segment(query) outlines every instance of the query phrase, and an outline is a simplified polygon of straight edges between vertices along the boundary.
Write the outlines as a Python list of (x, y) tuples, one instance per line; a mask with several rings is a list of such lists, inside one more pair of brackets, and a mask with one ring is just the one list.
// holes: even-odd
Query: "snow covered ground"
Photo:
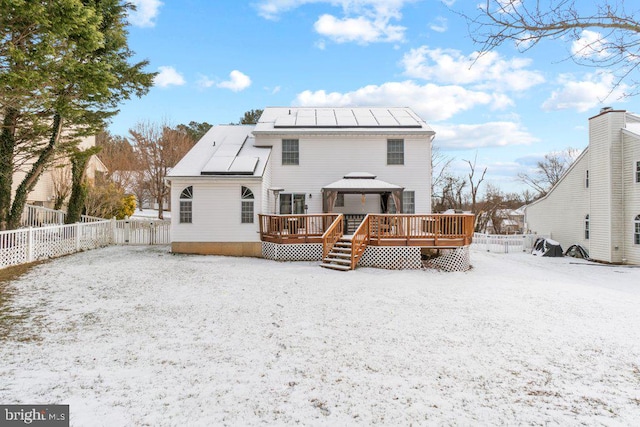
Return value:
[[(158, 209), (140, 209), (136, 208), (135, 213), (130, 217), (133, 219), (158, 219)], [(166, 221), (171, 219), (171, 211), (163, 211), (163, 217)]]
[(70, 404), (72, 426), (304, 424), (309, 425), (517, 425), (637, 425), (640, 415), (640, 268), (595, 265), (567, 258), (540, 258), (525, 254), (501, 255), (472, 250), (473, 269), (465, 274), (430, 271), (391, 271), (363, 268), (346, 273), (322, 269), (315, 263), (279, 263), (260, 259), (171, 255), (166, 247), (111, 247), (65, 257), (37, 267), (10, 286), (15, 292), (8, 305), (14, 315), (26, 315), (0, 342), (0, 403)]

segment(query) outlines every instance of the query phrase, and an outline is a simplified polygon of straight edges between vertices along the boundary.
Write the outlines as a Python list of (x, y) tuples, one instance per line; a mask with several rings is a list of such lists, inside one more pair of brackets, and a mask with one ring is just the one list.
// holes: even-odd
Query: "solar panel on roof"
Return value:
[(274, 125), (274, 127), (290, 127), (295, 125), (296, 120), (296, 116), (292, 115), (282, 115), (284, 116), (280, 116), (275, 120)]
[(332, 115), (331, 116), (327, 115), (318, 115), (317, 120), (317, 125), (320, 126), (336, 126), (337, 124), (336, 117)]
[(313, 116), (298, 116), (296, 122), (296, 126), (302, 126), (300, 127), (311, 126), (315, 126), (316, 124), (316, 119), (315, 115)]
[(234, 157), (228, 156), (221, 157), (213, 156), (207, 163), (203, 168), (201, 174), (208, 174), (226, 172), (232, 164)]
[(237, 157), (229, 167), (228, 170), (229, 173), (240, 174), (253, 174), (259, 160), (257, 157)]

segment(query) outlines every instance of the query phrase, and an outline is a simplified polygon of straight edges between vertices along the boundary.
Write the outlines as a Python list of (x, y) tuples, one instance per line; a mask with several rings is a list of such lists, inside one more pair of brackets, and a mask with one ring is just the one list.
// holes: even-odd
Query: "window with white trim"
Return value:
[(242, 186), (241, 189), (241, 223), (254, 223), (254, 197), (253, 193), (249, 188)]
[(280, 193), (280, 214), (305, 214), (305, 200), (306, 194), (302, 193), (297, 194), (293, 193)]
[[(403, 191), (402, 196), (402, 213), (409, 214), (415, 214), (415, 191)], [(392, 214), (398, 213), (396, 207), (395, 200), (393, 196), (389, 196), (389, 207), (388, 211)]]
[(634, 220), (634, 244), (636, 245), (640, 245), (640, 215), (637, 215)]
[(282, 165), (299, 165), (299, 139), (282, 139)]
[(387, 139), (387, 165), (404, 165), (404, 139)]
[(179, 223), (192, 223), (192, 208), (193, 190), (192, 186), (188, 186), (182, 190), (180, 195), (179, 206)]
[(584, 228), (585, 226), (584, 230), (585, 240), (589, 240), (590, 236), (590, 219), (588, 213), (585, 217)]
[(636, 183), (640, 183), (640, 161), (637, 161), (636, 163), (635, 180)]

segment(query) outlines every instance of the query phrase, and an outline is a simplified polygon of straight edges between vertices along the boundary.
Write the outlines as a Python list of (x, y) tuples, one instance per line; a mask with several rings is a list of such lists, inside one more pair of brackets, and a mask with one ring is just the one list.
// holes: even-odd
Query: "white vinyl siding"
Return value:
[[(187, 178), (172, 178), (172, 197), (178, 199), (181, 191), (187, 183), (193, 186), (194, 200), (198, 203), (193, 203), (192, 212), (194, 223), (197, 227), (187, 224), (181, 224), (177, 221), (172, 221), (171, 236), (173, 242), (259, 242), (259, 225), (257, 220), (250, 224), (242, 224), (240, 219), (242, 214), (242, 191), (240, 187), (244, 186), (251, 190), (254, 196), (254, 206), (261, 206), (261, 184), (259, 180), (241, 179), (237, 180), (219, 179), (206, 180), (202, 179), (194, 181)], [(172, 204), (172, 216), (179, 217), (179, 204)]]
[[(367, 172), (377, 176), (377, 179), (415, 190), (415, 213), (430, 213), (431, 153), (431, 143), (428, 136), (404, 137), (404, 157), (405, 167), (387, 166), (385, 161), (375, 160), (386, 157), (387, 139), (384, 135), (346, 135), (334, 136), (320, 135), (316, 136), (302, 135), (299, 138), (300, 167), (281, 167), (276, 163), (271, 170), (271, 187), (284, 189), (283, 193), (296, 193), (307, 194), (306, 202), (309, 214), (322, 212), (323, 206), (322, 187), (341, 179), (347, 174), (353, 172)], [(376, 213), (380, 212), (380, 197), (376, 194), (367, 194), (363, 204), (360, 194), (345, 194), (345, 208), (337, 208), (336, 212), (359, 214)], [(272, 156), (278, 160), (281, 155), (281, 135), (268, 138), (264, 136), (260, 141), (259, 146), (273, 146)], [(273, 200), (273, 192), (269, 192), (269, 205), (273, 211), (274, 203), (279, 206), (279, 200)]]

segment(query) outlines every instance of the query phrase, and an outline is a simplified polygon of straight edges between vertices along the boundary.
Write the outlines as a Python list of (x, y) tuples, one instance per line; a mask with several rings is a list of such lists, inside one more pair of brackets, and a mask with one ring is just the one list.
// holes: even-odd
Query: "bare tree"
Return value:
[(481, 46), (481, 54), (486, 53), (505, 43), (515, 43), (520, 51), (527, 51), (545, 39), (570, 39), (574, 41), (568, 54), (577, 64), (608, 69), (617, 77), (616, 87), (624, 80), (629, 79), (632, 84), (627, 86), (631, 91), (628, 95), (638, 94), (637, 85), (638, 79), (633, 77), (640, 67), (640, 24), (636, 2), (627, 2), (631, 10), (626, 9), (624, 0), (597, 0), (594, 4), (580, 0), (580, 9), (576, 0), (486, 0), (478, 8), (479, 14), (473, 17), (463, 14), (468, 21), (471, 38)]
[(471, 206), (471, 212), (476, 213), (476, 208), (478, 192), (479, 188), (481, 184), (484, 180), (487, 170), (486, 166), (477, 180), (476, 182), (475, 178), (476, 169), (477, 153), (473, 161), (463, 160), (469, 165), (470, 169), (468, 176), (468, 180), (470, 188)]
[(570, 147), (562, 151), (549, 153), (545, 154), (544, 159), (537, 162), (534, 174), (524, 173), (520, 173), (518, 176), (521, 181), (537, 191), (540, 197), (544, 195), (559, 181), (569, 168), (577, 156), (579, 151)]
[(143, 177), (148, 184), (148, 190), (151, 197), (158, 205), (158, 218), (163, 220), (163, 205), (169, 194), (169, 188), (165, 182), (165, 178), (170, 169), (180, 160), (193, 145), (193, 140), (184, 132), (172, 128), (166, 123), (139, 122), (130, 132), (135, 146), (136, 153), (139, 160)]
[(432, 205), (435, 206), (438, 204), (438, 200), (442, 200), (445, 186), (449, 177), (450, 177), (449, 172), (450, 166), (454, 159), (442, 153), (442, 151), (436, 146), (432, 146), (431, 155), (431, 162), (432, 178), (431, 183)]

